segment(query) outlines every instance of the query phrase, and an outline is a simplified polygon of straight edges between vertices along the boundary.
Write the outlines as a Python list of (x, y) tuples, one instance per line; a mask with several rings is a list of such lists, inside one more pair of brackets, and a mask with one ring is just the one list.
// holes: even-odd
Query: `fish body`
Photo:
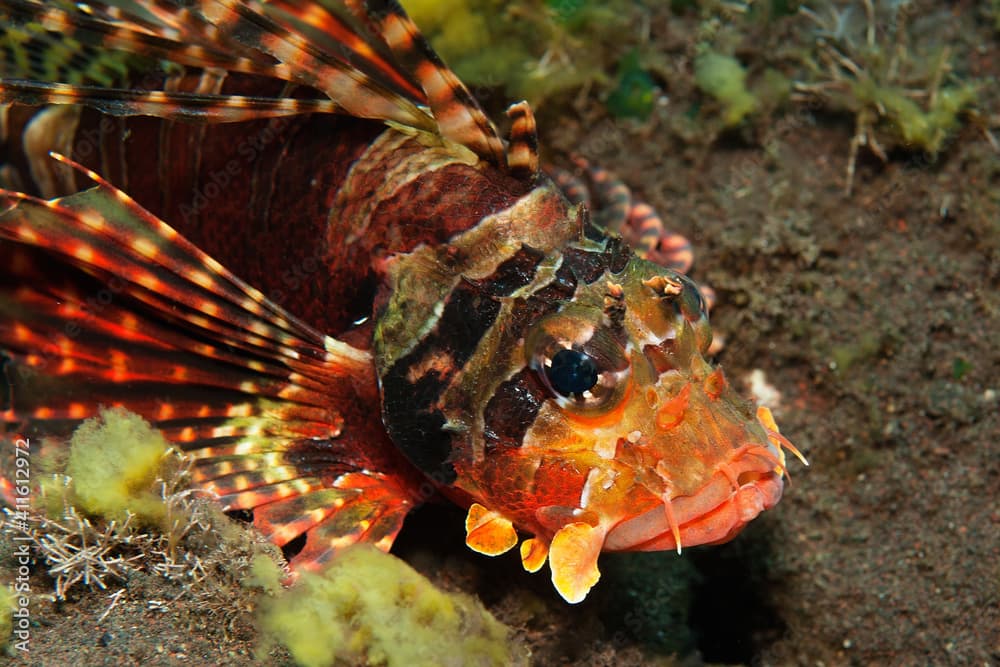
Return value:
[(725, 541), (781, 498), (785, 446), (769, 412), (740, 399), (707, 357), (712, 338), (704, 297), (689, 277), (648, 259), (589, 215), (539, 168), (534, 122), (526, 103), (511, 107), (511, 135), (505, 144), (459, 80), (438, 60), (397, 3), (194, 2), (190, 7), (138, 0), (76, 7), (0, 1), (8, 16), (48, 28), (34, 48), (43, 49), (59, 26), (83, 46), (116, 49), (134, 57), (168, 58), (181, 68), (155, 69), (130, 86), (58, 85), (6, 70), (0, 84), (6, 143), (0, 250), (10, 270), (0, 282), (0, 349), (6, 353), (6, 427), (22, 433), (67, 432), (103, 405), (121, 405), (144, 416), (195, 459), (194, 479), (232, 509), (253, 509), (255, 524), (280, 546), (306, 535), (293, 567), (319, 567), (343, 546), (366, 540), (388, 550), (409, 509), (438, 493), (467, 508), (467, 545), (492, 556), (518, 545), (525, 568), (534, 572), (549, 562), (555, 587), (570, 603), (582, 600), (600, 576), (596, 561), (601, 551), (660, 550)]

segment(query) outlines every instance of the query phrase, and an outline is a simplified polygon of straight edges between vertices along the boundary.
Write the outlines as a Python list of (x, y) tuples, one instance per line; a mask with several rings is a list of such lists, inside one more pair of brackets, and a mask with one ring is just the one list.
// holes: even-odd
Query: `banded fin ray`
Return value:
[(532, 179), (540, 173), (537, 128), (533, 112), (525, 100), (510, 106), (506, 112), (512, 123), (510, 133), (510, 139), (507, 151), (509, 171), (515, 178)]
[[(43, 59), (57, 50), (101, 48), (181, 65), (266, 76), (313, 88), (330, 100), (273, 100), (245, 98), (227, 100), (225, 95), (192, 97), (160, 90), (144, 91), (121, 88), (83, 88), (68, 85), (45, 87), (46, 81), (0, 80), (0, 102), (68, 104), (83, 103), (117, 115), (155, 115), (226, 122), (314, 112), (337, 113), (393, 122), (440, 135), (466, 147), (486, 161), (502, 169), (507, 169), (506, 152), (496, 129), (458, 77), (443, 64), (397, 1), (339, 3), (323, 1), (307, 5), (284, 0), (266, 3), (229, 0), (200, 0), (188, 8), (157, 0), (139, 0), (97, 4), (94, 12), (86, 5), (52, 7), (30, 0), (0, 0), (0, 12), (35, 18), (79, 43), (74, 46), (51, 38), (28, 43), (42, 49), (35, 57)], [(139, 18), (152, 14), (158, 24)], [(5, 27), (0, 37), (18, 27)]]
[(225, 95), (198, 94), (182, 92), (145, 91), (72, 85), (13, 79), (0, 79), (0, 103), (14, 103), (30, 105), (84, 104), (109, 115), (124, 116), (140, 115), (169, 116), (180, 119), (216, 122), (231, 122), (296, 115), (307, 113), (341, 113), (340, 107), (330, 100), (316, 99), (274, 98)]
[[(57, 200), (46, 201), (0, 190), (6, 209), (0, 216), (0, 237), (60, 255), (94, 276), (112, 292), (99, 310), (74, 288), (46, 282), (44, 288), (32, 288), (33, 280), (18, 280), (12, 299), (4, 301), (3, 341), (26, 356), (34, 350), (55, 349), (62, 362), (58, 375), (100, 377), (95, 368), (106, 368), (106, 378), (118, 384), (133, 381), (166, 384), (195, 384), (288, 400), (308, 406), (328, 406), (324, 393), (331, 382), (368, 372), (369, 354), (320, 335), (242, 282), (106, 182), (97, 188)], [(216, 373), (209, 362), (205, 370), (176, 363), (188, 353), (220, 364), (243, 365), (257, 381)], [(141, 364), (111, 343), (104, 352), (87, 345), (77, 350), (72, 340), (82, 333), (111, 342), (124, 342), (144, 350)], [(130, 307), (116, 305), (117, 294), (139, 303), (157, 315), (153, 319), (137, 316)], [(45, 338), (62, 322), (68, 322), (61, 333)], [(279, 378), (284, 386), (272, 386)]]
[(235, 0), (199, 0), (195, 4), (200, 14), (217, 28), (221, 34), (248, 47), (274, 56), (288, 69), (291, 79), (322, 91), (352, 115), (365, 118), (390, 120), (428, 131), (437, 131), (432, 118), (411, 100), (395, 93), (336, 53), (324, 51), (310, 41), (289, 22), (281, 22), (278, 14), (268, 10), (267, 5), (257, 2), (242, 2)]
[[(375, 389), (369, 354), (316, 332), (242, 283), (112, 186), (100, 180), (97, 187), (59, 200), (42, 200), (0, 190), (0, 257), (8, 261), (12, 271), (0, 279), (0, 416), (0, 428), (8, 432), (64, 434), (105, 406), (120, 406), (144, 416), (180, 448), (195, 457), (194, 479), (232, 508), (254, 509), (255, 523), (283, 544), (306, 532), (306, 548), (292, 561), (296, 566), (315, 567), (344, 545), (366, 539), (387, 550), (413, 502), (403, 486), (409, 473), (378, 459), (386, 449), (378, 416), (359, 407), (370, 404)], [(59, 266), (65, 270), (65, 281), (57, 280)]]
[[(8, 22), (5, 30), (9, 33), (19, 30), (33, 36), (21, 46), (29, 56), (28, 60), (43, 63), (53, 56), (58, 44), (53, 41), (62, 42), (62, 51), (70, 50), (66, 42), (69, 38), (81, 46), (141, 55), (151, 60), (164, 59), (182, 65), (192, 65), (198, 67), (216, 67), (230, 71), (268, 75), (276, 63), (259, 52), (241, 49), (230, 44), (216, 44), (190, 29), (178, 30), (159, 29), (134, 17), (127, 21), (112, 21), (89, 15), (81, 9), (72, 12), (31, 0), (5, 0), (0, 7)], [(18, 76), (24, 76), (24, 71), (17, 71)]]
[(284, 21), (296, 22), (296, 30), (309, 38), (311, 43), (321, 45), (327, 52), (342, 54), (345, 60), (381, 85), (394, 90), (418, 104), (426, 104), (426, 96), (418, 80), (395, 64), (393, 54), (384, 43), (373, 31), (374, 23), (370, 22), (364, 11), (354, 12), (338, 3), (324, 0), (314, 3), (290, 2), (286, 0), (273, 0), (263, 7), (285, 16)]
[[(0, 101), (28, 104), (87, 104), (116, 115), (158, 115), (226, 122), (312, 112), (345, 113), (361, 117), (394, 121), (429, 131), (437, 131), (434, 122), (415, 100), (391, 90), (409, 78), (399, 75), (387, 85), (361, 72), (355, 64), (318, 50), (301, 35), (269, 18), (259, 4), (252, 7), (237, 3), (201, 3), (211, 16), (228, 19), (219, 26), (196, 10), (149, 0), (116, 3), (116, 21), (107, 20), (108, 11), (93, 17), (78, 8), (73, 12), (21, 0), (0, 0), (0, 12), (32, 15), (64, 30), (66, 38), (79, 38), (83, 44), (150, 58), (160, 58), (181, 65), (249, 73), (310, 86), (326, 94), (330, 100), (304, 100), (289, 98), (281, 100), (227, 99), (225, 95), (193, 97), (156, 90), (148, 91), (117, 88), (81, 88), (65, 85), (46, 89), (37, 82), (0, 80)], [(245, 32), (248, 24), (252, 33), (268, 36), (268, 44), (242, 44), (230, 31)], [(135, 16), (142, 12), (154, 15), (162, 24), (159, 28), (140, 22)], [(59, 46), (63, 51), (73, 48), (64, 43), (29, 42), (28, 46)], [(371, 68), (371, 72), (390, 71), (385, 62)], [(276, 59), (270, 52), (278, 53), (291, 60), (291, 65)], [(3, 28), (4, 36), (20, 28), (14, 24)], [(27, 53), (12, 63), (18, 66), (29, 60)], [(225, 113), (223, 109), (243, 109), (243, 114)], [(50, 55), (43, 51), (34, 55), (42, 60)]]
[(482, 158), (502, 169), (506, 169), (506, 157), (504, 148), (497, 131), (463, 83), (439, 58), (396, 0), (378, 0), (365, 3), (381, 29), (381, 35), (398, 58), (418, 77), (442, 133), (446, 137), (469, 148)]

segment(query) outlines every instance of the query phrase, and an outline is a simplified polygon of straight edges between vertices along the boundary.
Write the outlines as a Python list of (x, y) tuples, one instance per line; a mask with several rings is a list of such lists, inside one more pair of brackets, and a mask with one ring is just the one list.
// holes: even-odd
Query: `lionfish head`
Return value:
[[(782, 494), (785, 461), (782, 448), (795, 449), (780, 435), (769, 411), (740, 398), (718, 368), (706, 360), (712, 337), (703, 296), (688, 277), (632, 256), (619, 272), (605, 271), (601, 278), (578, 288), (571, 300), (533, 322), (523, 338), (525, 370), (519, 377), (522, 395), (536, 402), (534, 416), (517, 448), (487, 448), (475, 476), (477, 501), (467, 525), (470, 546), (488, 552), (502, 532), (496, 524), (506, 519), (536, 535), (521, 546), (525, 567), (534, 571), (548, 558), (557, 590), (570, 602), (581, 600), (600, 575), (595, 564), (600, 551), (661, 550), (728, 541), (762, 511), (776, 505)], [(506, 410), (487, 413), (487, 433), (510, 431), (509, 422), (525, 421), (525, 412), (510, 400)]]

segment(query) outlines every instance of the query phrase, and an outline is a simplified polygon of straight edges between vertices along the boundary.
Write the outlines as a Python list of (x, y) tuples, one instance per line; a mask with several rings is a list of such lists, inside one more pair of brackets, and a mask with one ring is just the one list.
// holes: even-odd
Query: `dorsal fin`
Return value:
[[(230, 39), (273, 56), (289, 69), (294, 80), (321, 90), (351, 114), (359, 117), (388, 120), (431, 131), (435, 130), (433, 122), (412, 100), (390, 91), (337, 52), (324, 51), (297, 30), (295, 26), (261, 3), (252, 1), (242, 2), (235, 0), (199, 0), (196, 4), (202, 15)], [(346, 49), (337, 49), (343, 53), (350, 53), (350, 46), (345, 44)], [(341, 24), (346, 31), (350, 28)]]
[(403, 72), (395, 63), (391, 52), (383, 41), (374, 36), (373, 23), (334, 2), (305, 3), (283, 0), (271, 0), (269, 6), (284, 13), (301, 24), (300, 32), (310, 31), (309, 36), (315, 43), (322, 39), (324, 48), (333, 52), (341, 52), (348, 61), (386, 86), (397, 85), (400, 93), (421, 104), (426, 104), (426, 97), (418, 81), (408, 72)]
[(516, 178), (529, 179), (536, 177), (539, 172), (538, 142), (536, 122), (529, 104), (525, 100), (510, 106), (506, 112), (512, 123), (510, 131), (510, 138), (507, 152), (509, 173)]
[(139, 115), (166, 116), (214, 122), (235, 122), (253, 119), (281, 117), (306, 113), (338, 113), (342, 109), (331, 100), (321, 99), (273, 98), (137, 90), (56, 84), (14, 79), (0, 79), (0, 103), (41, 104), (85, 104), (111, 115)]
[[(393, 122), (436, 134), (467, 148), (487, 162), (507, 171), (507, 153), (496, 129), (462, 82), (439, 58), (396, 0), (300, 2), (296, 0), (192, 0), (183, 6), (162, 0), (111, 0), (89, 3), (44, 3), (31, 0), (0, 0), (0, 16), (8, 20), (0, 29), (0, 42), (7, 36), (13, 46), (0, 56), (0, 76), (30, 76), (56, 86), (48, 89), (31, 83), (0, 78), (0, 100), (21, 103), (84, 103), (111, 113), (199, 118), (219, 122), (306, 112), (340, 113)], [(309, 87), (330, 98), (332, 105), (314, 101), (302, 104), (269, 99), (251, 102), (208, 96), (196, 99), (159, 90), (146, 94), (126, 89), (104, 88), (83, 89), (59, 84), (108, 83), (105, 79), (74, 77), (81, 58), (64, 58), (75, 49), (88, 64), (109, 51), (140, 56), (150, 61), (263, 76)], [(527, 113), (516, 130), (518, 157), (511, 172), (519, 177), (535, 174), (530, 143), (532, 120)], [(50, 62), (61, 53), (55, 81), (18, 65), (25, 62)], [(23, 32), (30, 25), (36, 39), (13, 38), (15, 30)]]
[(495, 128), (468, 90), (451, 70), (443, 63), (396, 0), (377, 0), (366, 3), (372, 17), (380, 25), (382, 37), (396, 56), (419, 80), (443, 136), (467, 147), (481, 157), (502, 169), (506, 168), (506, 158), (502, 142)]
[[(54, 7), (23, 0), (0, 0), (0, 16), (10, 19), (0, 26), (0, 42), (10, 42), (9, 48), (0, 54), (0, 76), (27, 76), (58, 84), (75, 82), (66, 70), (59, 72), (64, 81), (54, 81), (34, 69), (23, 70), (22, 62), (49, 63), (56, 53), (86, 49), (122, 52), (183, 65), (254, 74), (309, 86), (328, 96), (334, 105), (297, 111), (337, 111), (365, 118), (388, 120), (436, 133), (436, 123), (422, 106), (424, 96), (413, 79), (385, 60), (388, 49), (372, 36), (365, 34), (323, 9), (326, 28), (337, 25), (339, 40), (312, 40), (298, 30), (307, 24), (285, 10), (289, 3), (267, 4), (226, 0), (201, 0), (189, 8), (154, 0)], [(24, 89), (0, 79), (0, 93), (5, 101), (24, 103), (84, 103), (119, 113), (166, 115), (167, 110), (148, 105), (122, 105), (120, 100), (137, 98), (134, 90), (107, 88), (104, 102), (96, 91), (60, 97)], [(209, 112), (210, 100), (202, 100), (202, 110), (186, 112), (187, 98), (169, 96), (158, 101), (177, 104), (176, 115), (220, 121), (233, 120), (230, 114)], [(60, 89), (60, 93), (71, 93), (69, 86)], [(23, 33), (30, 26), (28, 39)]]
[[(46, 69), (51, 69), (50, 59), (56, 55), (64, 56), (73, 51), (67, 48), (67, 40), (72, 39), (77, 47), (83, 46), (142, 55), (153, 59), (167, 59), (178, 64), (202, 67), (213, 66), (235, 72), (270, 73), (267, 68), (274, 65), (254, 52), (243, 53), (234, 50), (231, 45), (214, 45), (203, 41), (185, 43), (179, 31), (159, 28), (138, 21), (125, 23), (92, 17), (82, 12), (68, 12), (56, 7), (15, 1), (0, 3), (6, 18), (16, 24), (7, 26), (7, 35), (19, 30), (30, 36), (23, 44), (27, 53), (35, 53), (38, 57), (34, 59), (29, 58), (28, 63), (36, 62)], [(190, 28), (186, 36), (191, 37)]]

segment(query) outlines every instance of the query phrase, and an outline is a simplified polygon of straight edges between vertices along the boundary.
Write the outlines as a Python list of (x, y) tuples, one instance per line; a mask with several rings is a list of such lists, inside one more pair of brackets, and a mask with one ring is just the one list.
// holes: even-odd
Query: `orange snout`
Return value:
[(763, 511), (776, 505), (781, 498), (783, 487), (782, 475), (776, 468), (774, 451), (759, 445), (749, 445), (736, 450), (741, 453), (725, 464), (697, 491), (690, 495), (664, 498), (662, 503), (638, 516), (621, 522), (609, 529), (604, 547), (608, 551), (656, 551), (696, 545), (721, 543), (730, 540), (747, 524)]
[[(783, 447), (802, 457), (779, 432), (767, 408), (759, 408), (755, 417), (730, 391), (721, 369), (714, 369), (699, 380), (689, 381), (656, 407), (655, 422), (657, 433), (642, 458), (658, 460), (649, 475), (638, 475), (632, 494), (659, 502), (635, 516), (626, 517), (609, 527), (604, 547), (608, 551), (635, 550), (653, 551), (729, 541), (761, 512), (778, 504), (782, 494), (785, 465)], [(650, 504), (637, 502), (636, 506), (648, 508)]]

